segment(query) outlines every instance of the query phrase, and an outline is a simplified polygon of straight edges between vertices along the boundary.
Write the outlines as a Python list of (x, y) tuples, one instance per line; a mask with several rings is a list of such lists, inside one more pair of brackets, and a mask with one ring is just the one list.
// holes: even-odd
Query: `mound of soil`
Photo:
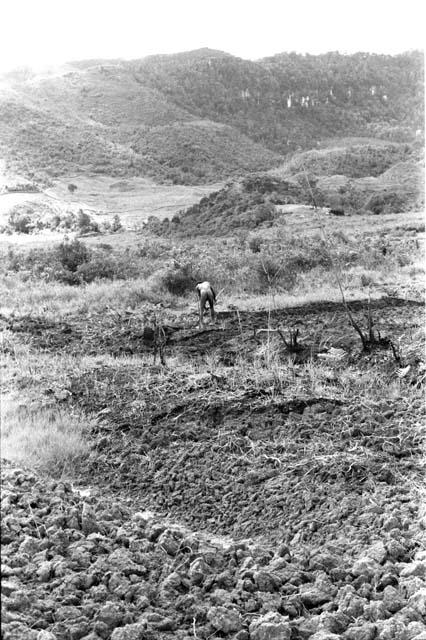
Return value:
[[(238, 640), (291, 640), (378, 639), (420, 640), (426, 636), (426, 555), (419, 537), (426, 523), (406, 522), (398, 516), (398, 507), (389, 506), (380, 537), (374, 537), (358, 554), (340, 539), (317, 547), (282, 544), (273, 546), (262, 545), (250, 539), (237, 541), (196, 533), (161, 518), (148, 511), (136, 511), (126, 501), (75, 489), (69, 483), (52, 481), (2, 462), (2, 640), (139, 640), (229, 637)], [(398, 506), (405, 505), (414, 512), (415, 506), (404, 493), (398, 495)]]

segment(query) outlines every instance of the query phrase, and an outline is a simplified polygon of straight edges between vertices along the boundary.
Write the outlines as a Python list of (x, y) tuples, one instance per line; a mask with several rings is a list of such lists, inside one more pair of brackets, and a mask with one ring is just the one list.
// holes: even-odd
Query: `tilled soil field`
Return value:
[[(3, 615), (2, 638), (6, 640), (108, 640), (153, 640), (157, 638), (199, 638), (228, 637), (240, 640), (338, 640), (423, 640), (426, 636), (426, 552), (424, 548), (425, 519), (416, 522), (413, 516), (417, 510), (406, 491), (395, 491), (394, 499), (380, 528), (380, 536), (372, 535), (361, 551), (357, 552), (341, 536), (318, 547), (293, 544), (262, 545), (251, 540), (235, 541), (194, 532), (161, 519), (146, 511), (139, 512), (127, 502), (104, 494), (83, 495), (67, 483), (52, 481), (2, 462), (2, 599)], [(363, 526), (372, 531), (369, 521), (375, 512), (371, 507)], [(376, 513), (380, 515), (381, 506), (377, 500)]]
[[(425, 468), (422, 459), (423, 436), (418, 432), (424, 413), (420, 398), (417, 405), (404, 407), (378, 403), (375, 414), (368, 417), (363, 407), (334, 405), (330, 400), (317, 399), (315, 403), (261, 405), (258, 409), (238, 417), (231, 411), (222, 415), (214, 413), (211, 421), (174, 423), (166, 430), (164, 420), (137, 434), (127, 431), (111, 434), (101, 429), (90, 459), (88, 473), (108, 479), (108, 485), (119, 492), (123, 488), (139, 500), (194, 527), (207, 528), (219, 534), (231, 534), (237, 537), (255, 536), (278, 543), (317, 543), (349, 539), (354, 546), (366, 544), (385, 527), (394, 510), (398, 518), (408, 523), (414, 515), (410, 510), (410, 499), (400, 502), (401, 493), (410, 489), (405, 484), (407, 476), (418, 483)], [(403, 419), (404, 429), (399, 428)]]
[[(199, 332), (182, 325), (167, 325), (166, 358), (176, 358), (169, 370), (149, 366), (145, 360), (95, 360), (85, 369), (65, 371), (59, 383), (48, 371), (37, 377), (36, 393), (71, 410), (76, 407), (98, 417), (91, 438), (91, 452), (83, 464), (79, 486), (90, 489), (80, 492), (67, 483), (53, 481), (5, 463), (3, 467), (3, 516), (4, 640), (72, 640), (230, 637), (240, 640), (334, 640), (425, 640), (426, 634), (426, 514), (424, 508), (424, 372), (422, 344), (422, 303), (388, 298), (370, 303), (373, 317), (384, 340), (362, 354), (360, 341), (341, 306), (330, 303), (283, 310), (272, 314), (271, 326), (281, 326), (285, 336), (299, 328), (298, 349), (292, 353), (279, 339), (277, 371), (266, 368), (258, 380), (255, 359), (264, 346), (255, 331), (268, 327), (267, 313), (231, 311), (220, 315), (218, 326)], [(139, 315), (110, 313), (58, 323), (27, 316), (2, 319), (10, 333), (41, 353), (140, 355), (150, 350)], [(350, 305), (360, 326), (367, 327), (365, 302)], [(383, 392), (364, 395), (365, 387), (354, 384), (358, 376)], [(28, 393), (28, 379), (16, 377), (14, 385)], [(208, 365), (213, 355), (219, 366)]]
[[(209, 325), (205, 331), (199, 331), (196, 327), (196, 315), (182, 316), (180, 324), (169, 324), (175, 318), (165, 309), (161, 311), (165, 323), (164, 327), (167, 339), (166, 354), (194, 358), (208, 354), (217, 353), (225, 365), (233, 365), (242, 351), (247, 355), (257, 343), (256, 336), (257, 329), (267, 329), (269, 321), (272, 327), (281, 327), (286, 335), (291, 330), (299, 330), (299, 341), (303, 347), (301, 359), (312, 358), (324, 345), (347, 348), (351, 351), (359, 350), (360, 339), (349, 323), (347, 315), (341, 303), (321, 302), (285, 309), (278, 309), (269, 313), (265, 311), (241, 311), (235, 310), (219, 312), (217, 325)], [(141, 354), (152, 351), (152, 344), (144, 338), (145, 316), (143, 312), (113, 311), (76, 316), (57, 321), (30, 315), (0, 317), (1, 325), (19, 336), (34, 348), (44, 351), (60, 350), (65, 353), (80, 353), (96, 355), (107, 353), (112, 355)], [(395, 339), (402, 334), (420, 326), (424, 303), (420, 301), (388, 297), (371, 301), (370, 308), (376, 330)], [(366, 331), (368, 300), (350, 302), (350, 306), (355, 320)]]

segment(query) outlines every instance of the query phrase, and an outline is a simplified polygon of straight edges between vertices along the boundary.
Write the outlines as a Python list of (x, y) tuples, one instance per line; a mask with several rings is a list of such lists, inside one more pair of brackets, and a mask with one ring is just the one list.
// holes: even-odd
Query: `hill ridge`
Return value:
[[(323, 138), (359, 136), (413, 144), (416, 140), (416, 132), (423, 130), (423, 58), (419, 52), (395, 56), (329, 53), (319, 55), (283, 54), (251, 61), (214, 49), (203, 48), (177, 54), (160, 54), (129, 61), (119, 59), (78, 61), (66, 64), (63, 75), (9, 74), (0, 87), (0, 102), (3, 107), (0, 117), (0, 146), (6, 159), (19, 170), (26, 168), (52, 177), (76, 170), (78, 165), (102, 173), (114, 175), (146, 175), (158, 180), (194, 184), (212, 182), (257, 169), (271, 168), (283, 161), (288, 154), (320, 145)], [(167, 158), (167, 150), (177, 148), (183, 130), (190, 133), (180, 154)], [(17, 122), (20, 129), (34, 128), (31, 133), (15, 140)], [(206, 156), (209, 162), (197, 173), (195, 164)], [(87, 151), (81, 158), (75, 148), (81, 142)], [(26, 112), (30, 99), (38, 114)], [(194, 160), (192, 166), (187, 166), (188, 147)], [(157, 128), (155, 146), (151, 144), (152, 128)], [(113, 153), (117, 143), (122, 149), (117, 160)], [(229, 140), (225, 143), (222, 127), (228, 127)], [(147, 153), (135, 150), (135, 141)]]

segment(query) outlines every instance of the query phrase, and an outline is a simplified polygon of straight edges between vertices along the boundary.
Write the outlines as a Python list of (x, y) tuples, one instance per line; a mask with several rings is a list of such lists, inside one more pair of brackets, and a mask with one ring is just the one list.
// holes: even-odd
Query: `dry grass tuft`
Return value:
[(80, 464), (89, 453), (89, 441), (87, 435), (91, 425), (91, 420), (52, 405), (44, 406), (39, 403), (26, 402), (15, 397), (4, 395), (2, 399), (1, 416), (1, 431), (2, 457), (36, 469), (56, 477), (61, 476), (74, 476), (79, 468)]

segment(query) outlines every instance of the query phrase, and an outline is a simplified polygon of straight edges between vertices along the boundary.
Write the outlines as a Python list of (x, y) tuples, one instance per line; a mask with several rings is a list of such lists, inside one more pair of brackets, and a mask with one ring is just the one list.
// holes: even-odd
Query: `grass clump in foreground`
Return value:
[(89, 453), (90, 445), (88, 435), (91, 425), (91, 419), (54, 405), (46, 406), (19, 401), (15, 398), (4, 396), (2, 400), (1, 441), (2, 457), (36, 469), (55, 477), (66, 476), (74, 477), (78, 472), (81, 463)]

